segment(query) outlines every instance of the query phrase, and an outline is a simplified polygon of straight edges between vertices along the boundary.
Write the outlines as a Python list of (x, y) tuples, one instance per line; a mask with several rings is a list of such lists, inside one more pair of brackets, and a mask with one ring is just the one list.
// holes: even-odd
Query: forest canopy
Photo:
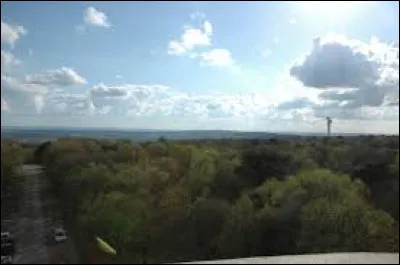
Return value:
[[(35, 149), (31, 159), (45, 167), (47, 177), (64, 210), (65, 218), (79, 233), (79, 243), (84, 255), (89, 251), (89, 243), (96, 234), (106, 240), (117, 249), (118, 257), (112, 262), (171, 262), (269, 255), (354, 251), (399, 252), (399, 193), (398, 136), (388, 137), (345, 137), (268, 140), (219, 140), (173, 141), (161, 138), (157, 141), (138, 144), (125, 140), (63, 139), (44, 143)], [(11, 182), (18, 166), (24, 163), (24, 146), (5, 141), (2, 145), (2, 186)]]

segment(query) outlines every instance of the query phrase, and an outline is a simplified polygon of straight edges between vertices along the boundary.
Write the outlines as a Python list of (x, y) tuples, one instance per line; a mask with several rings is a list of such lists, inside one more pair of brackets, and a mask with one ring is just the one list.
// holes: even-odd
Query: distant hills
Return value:
[[(127, 139), (137, 141), (152, 141), (163, 137), (167, 139), (178, 139), (182, 140), (201, 139), (251, 139), (292, 138), (315, 137), (324, 137), (325, 133), (282, 133), (260, 132), (228, 131), (230, 130), (183, 130), (179, 131), (159, 130), (133, 129), (92, 128), (72, 128), (32, 127), (19, 127), (15, 126), (5, 127), (1, 127), (1, 139), (17, 139), (32, 142), (40, 142), (53, 139), (70, 137), (75, 138), (117, 139)], [(340, 134), (342, 136), (358, 136), (361, 134)], [(334, 137), (338, 135), (333, 134)]]

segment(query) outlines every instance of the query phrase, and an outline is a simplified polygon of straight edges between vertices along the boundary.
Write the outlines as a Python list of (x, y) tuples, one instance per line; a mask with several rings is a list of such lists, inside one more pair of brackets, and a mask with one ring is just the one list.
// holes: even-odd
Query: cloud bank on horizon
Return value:
[[(354, 5), (346, 14), (350, 19), (341, 19), (339, 12), (348, 6), (337, 6), (337, 19), (331, 16), (325, 21), (319, 14), (324, 11), (320, 6), (313, 17), (295, 2), (269, 3), (221, 3), (205, 2), (197, 6), (191, 3), (106, 3), (93, 6), (70, 2), (59, 4), (2, 2), (1, 41), (1, 103), (2, 125), (146, 128), (169, 129), (213, 129), (315, 132), (324, 131), (325, 117), (329, 115), (334, 121), (333, 130), (339, 132), (382, 133), (398, 133), (399, 121), (399, 82), (398, 3), (388, 2)], [(27, 13), (26, 9), (33, 6), (44, 12)]]

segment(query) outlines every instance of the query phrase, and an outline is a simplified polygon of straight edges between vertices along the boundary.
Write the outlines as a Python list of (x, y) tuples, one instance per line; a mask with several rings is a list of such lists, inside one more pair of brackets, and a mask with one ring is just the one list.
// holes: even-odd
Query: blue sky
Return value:
[(223, 129), (257, 131), (300, 131), (317, 132), (325, 130), (325, 116), (333, 118), (333, 130), (344, 132), (398, 133), (399, 64), (398, 59), (399, 19), (398, 2), (305, 2), (52, 2), (1, 2), (1, 79), (2, 125), (98, 127), (169, 129)]

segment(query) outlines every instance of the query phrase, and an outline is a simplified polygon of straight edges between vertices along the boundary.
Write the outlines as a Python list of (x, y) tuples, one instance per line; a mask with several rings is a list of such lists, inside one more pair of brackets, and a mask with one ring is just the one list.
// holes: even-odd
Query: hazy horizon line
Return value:
[[(230, 132), (253, 133), (278, 134), (288, 134), (292, 135), (301, 134), (307, 134), (311, 135), (313, 134), (324, 135), (327, 133), (323, 131), (316, 132), (304, 131), (260, 131), (251, 131), (236, 129), (238, 130), (218, 129), (160, 129), (138, 128), (110, 127), (88, 127), (66, 126), (34, 126), (26, 125), (28, 126), (20, 125), (1, 125), (1, 129), (21, 129), (25, 130), (34, 129), (44, 129), (61, 130), (65, 129), (84, 130), (89, 130), (93, 131), (96, 130), (119, 131), (127, 131), (160, 132), (194, 132), (192, 131), (207, 132), (217, 131), (224, 132)], [(380, 133), (351, 132), (331, 132), (331, 135), (335, 136), (346, 135), (382, 135), (397, 136), (400, 134)]]

